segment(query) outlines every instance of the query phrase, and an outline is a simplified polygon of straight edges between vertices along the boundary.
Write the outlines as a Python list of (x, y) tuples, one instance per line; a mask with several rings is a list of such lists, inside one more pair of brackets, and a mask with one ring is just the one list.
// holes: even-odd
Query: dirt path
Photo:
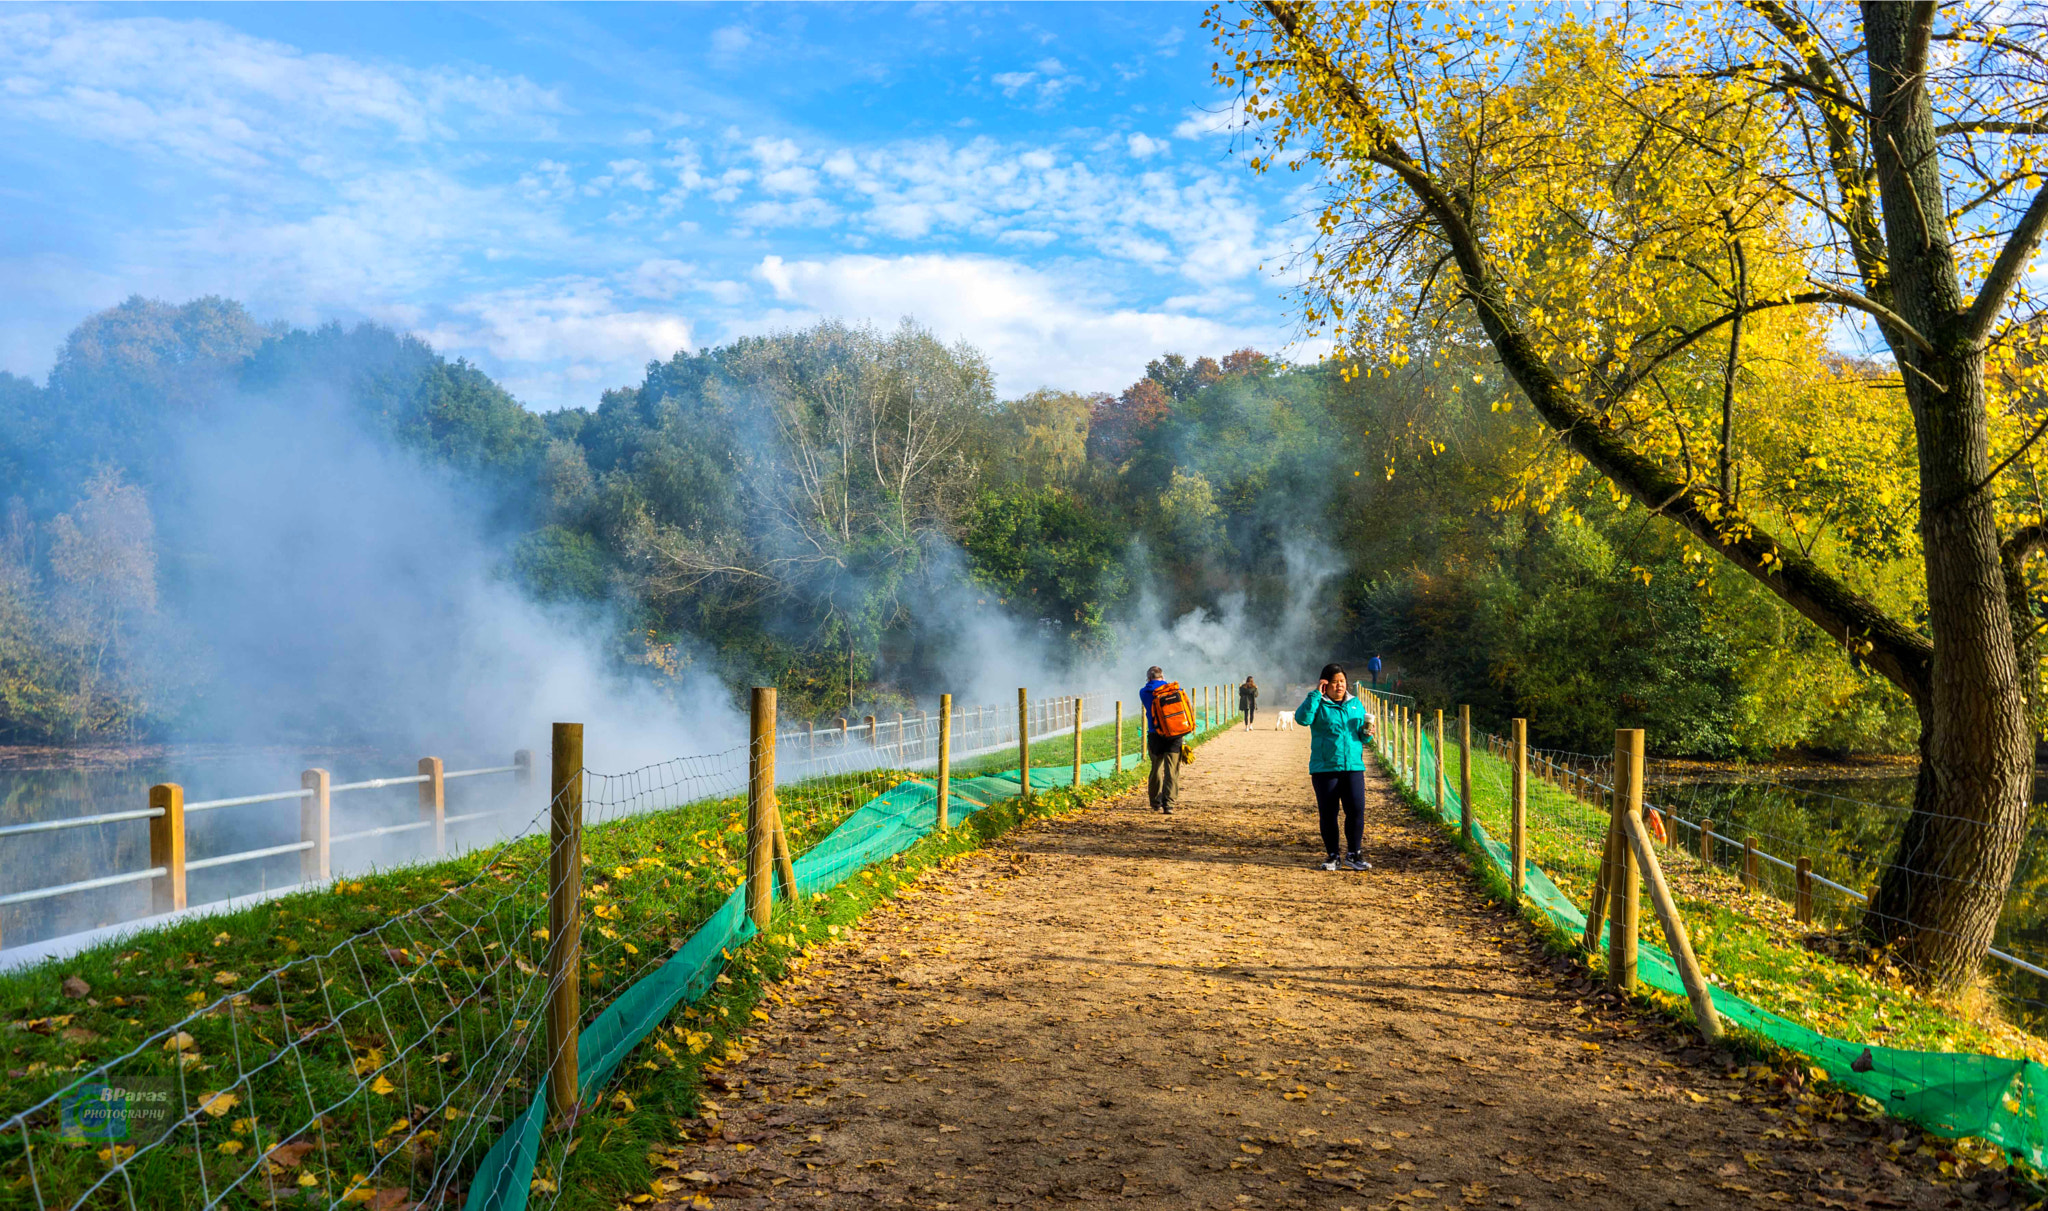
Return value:
[(1366, 874), (1323, 873), (1306, 788), (1303, 733), (1230, 734), (1203, 748), (1174, 817), (1150, 814), (1141, 795), (1026, 829), (920, 885), (782, 990), (748, 1060), (727, 1070), (716, 1129), (700, 1123), (670, 1157), (675, 1206), (976, 1207), (1121, 1202), (1141, 1207), (1719, 1207), (1771, 1202), (1808, 1206), (1943, 1207), (2010, 1198), (2003, 1184), (1938, 1177), (1902, 1128), (1821, 1117), (1783, 1084), (1729, 1078), (1727, 1061), (1588, 992), (1537, 949), (1528, 932), (1472, 891), (1458, 855), (1433, 838), (1375, 775), (1369, 786)]

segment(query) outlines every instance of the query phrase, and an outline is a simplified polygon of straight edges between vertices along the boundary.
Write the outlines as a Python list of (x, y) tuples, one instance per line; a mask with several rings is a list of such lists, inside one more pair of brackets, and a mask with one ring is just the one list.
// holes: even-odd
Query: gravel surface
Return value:
[(659, 1207), (1014, 1207), (1110, 1202), (1157, 1208), (1720, 1207), (1762, 1203), (1859, 1208), (2005, 1205), (2016, 1196), (2000, 1174), (1941, 1173), (1941, 1156), (1906, 1127), (1849, 1113), (1799, 1088), (1799, 1078), (1748, 1066), (1607, 998), (1472, 887), (1462, 859), (1369, 774), (1366, 873), (1323, 873), (1307, 781), (1304, 732), (1227, 734), (1201, 749), (1175, 816), (1151, 814), (1141, 794), (1025, 828), (911, 888), (765, 1001), (749, 1058), (716, 1076), (710, 1110), (665, 1151)]

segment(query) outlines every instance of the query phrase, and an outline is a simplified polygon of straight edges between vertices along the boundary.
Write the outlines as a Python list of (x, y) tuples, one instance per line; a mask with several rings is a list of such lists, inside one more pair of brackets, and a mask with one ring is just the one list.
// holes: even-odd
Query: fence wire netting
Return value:
[[(2048, 1068), (2030, 1058), (1889, 1047), (1834, 1036), (1759, 1005), (1708, 968), (1714, 1008), (1725, 1023), (1805, 1058), (1836, 1084), (1879, 1102), (1892, 1115), (1943, 1136), (1986, 1139), (2039, 1170), (2048, 1161)], [(1807, 880), (1805, 905), (1800, 902), (1797, 857), (1809, 857), (1811, 872), (1836, 871), (1847, 880), (1865, 868), (1840, 855), (1782, 857), (1763, 848), (1773, 842), (1793, 849), (1792, 838), (1747, 828), (1739, 839), (1710, 830), (1703, 849), (1700, 833), (1710, 823), (1696, 808), (1659, 796), (1655, 780), (1643, 802), (1657, 854), (1696, 943), (1726, 925), (1730, 913), (1760, 927), (1785, 946), (1798, 949), (1818, 923), (1852, 924), (1859, 912), (1868, 912), (1867, 891), (1824, 876)], [(1523, 894), (1555, 926), (1574, 939), (1585, 937), (1589, 901), (1602, 865), (1613, 791), (1613, 756), (1528, 748)], [(1449, 827), (1461, 828), (1468, 813), (1462, 785), (1469, 777), (1472, 838), (1503, 877), (1511, 878), (1512, 746), (1504, 737), (1474, 731), (1468, 771), (1462, 768), (1455, 733), (1446, 729), (1441, 747), (1434, 718), (1413, 710), (1381, 710), (1379, 757), (1391, 774)], [(1683, 1003), (1687, 992), (1654, 913), (1643, 911), (1637, 979)]]
[[(548, 1007), (564, 980), (578, 981), (577, 1098), (595, 1097), (636, 1049), (669, 1063), (715, 1045), (712, 1034), (676, 1017), (677, 1006), (702, 998), (756, 928), (747, 912), (749, 745), (610, 775), (579, 770), (571, 781), (581, 800), (580, 852), (567, 851), (548, 827), (567, 790), (508, 841), (445, 863), (351, 880), (226, 916), (171, 926), (177, 946), (120, 944), (88, 1005), (13, 1023), (15, 1028), (53, 1041), (73, 1030), (85, 1056), (96, 1050), (84, 1023), (124, 1013), (132, 1038), (108, 1058), (16, 1071), (0, 1124), (0, 1206), (132, 1208), (461, 1205), (480, 1211), (556, 1205), (581, 1131), (547, 1130)], [(784, 728), (775, 738), (775, 808), (796, 885), (776, 890), (778, 912), (914, 845), (937, 826), (937, 717), (908, 715), (834, 736)], [(948, 820), (953, 826), (1025, 789), (1016, 764), (1020, 732), (1032, 743), (1028, 786), (1038, 794), (1110, 777), (1138, 763), (1144, 724), (1133, 706), (1116, 735), (1111, 697), (1083, 696), (954, 711)], [(581, 870), (579, 962), (556, 963), (549, 914), (550, 867), (567, 861)], [(245, 976), (211, 960), (210, 949), (254, 932), (287, 959)], [(175, 994), (191, 1007), (163, 1013)]]

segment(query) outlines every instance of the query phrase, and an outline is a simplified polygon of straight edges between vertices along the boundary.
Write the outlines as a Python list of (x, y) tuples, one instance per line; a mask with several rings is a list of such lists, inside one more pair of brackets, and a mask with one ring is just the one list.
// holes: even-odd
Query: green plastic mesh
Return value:
[[(1713, 989), (1713, 1006), (1726, 1023), (1807, 1058), (1835, 1083), (1879, 1101), (1890, 1114), (1943, 1137), (1979, 1137), (1999, 1145), (2039, 1170), (2048, 1158), (2048, 1069), (2035, 1061), (1965, 1053), (1932, 1052), (1869, 1046), (1829, 1037), (1751, 1003), (1730, 991)], [(1567, 898), (1533, 860), (1525, 867), (1525, 896), (1571, 937), (1582, 937), (1587, 921), (1583, 910)], [(1460, 825), (1461, 808), (1455, 767), (1447, 767), (1443, 800), (1435, 803), (1438, 757), (1433, 738), (1425, 727), (1415, 788), (1418, 797), (1452, 827)], [(1644, 942), (1639, 945), (1638, 979), (1652, 988), (1683, 1000), (1686, 994), (1679, 972), (1666, 950)], [(1487, 833), (1474, 813), (1474, 837), (1504, 876), (1513, 869), (1510, 850)]]
[[(725, 951), (747, 941), (757, 931), (744, 908), (744, 885), (736, 890), (664, 965), (623, 993), (578, 1035), (578, 1085), (585, 1097), (603, 1086), (623, 1060), (681, 1004), (702, 997), (726, 963)], [(936, 783), (908, 781), (868, 801), (793, 863), (799, 896), (832, 888), (866, 866), (905, 851), (934, 830), (938, 816)], [(468, 1211), (524, 1211), (540, 1148), (547, 1097), (544, 1077), (529, 1108), (512, 1122), (481, 1163), (465, 1204)], [(1016, 769), (951, 781), (948, 820), (956, 824), (984, 807), (1018, 797), (1022, 786)], [(1034, 792), (1072, 786), (1074, 769), (1068, 764), (1029, 770)], [(1116, 775), (1115, 758), (1081, 765), (1082, 785)], [(1221, 719), (1204, 721), (1203, 732), (1221, 725)]]

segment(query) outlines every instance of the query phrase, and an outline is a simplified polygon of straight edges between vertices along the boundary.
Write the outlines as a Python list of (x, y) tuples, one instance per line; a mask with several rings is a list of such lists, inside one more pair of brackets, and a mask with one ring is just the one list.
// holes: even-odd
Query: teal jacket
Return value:
[(1311, 731), (1310, 773), (1357, 771), (1365, 768), (1364, 747), (1372, 741), (1369, 717), (1362, 700), (1354, 693), (1338, 704), (1327, 700), (1320, 690), (1312, 690), (1294, 714), (1295, 722)]

